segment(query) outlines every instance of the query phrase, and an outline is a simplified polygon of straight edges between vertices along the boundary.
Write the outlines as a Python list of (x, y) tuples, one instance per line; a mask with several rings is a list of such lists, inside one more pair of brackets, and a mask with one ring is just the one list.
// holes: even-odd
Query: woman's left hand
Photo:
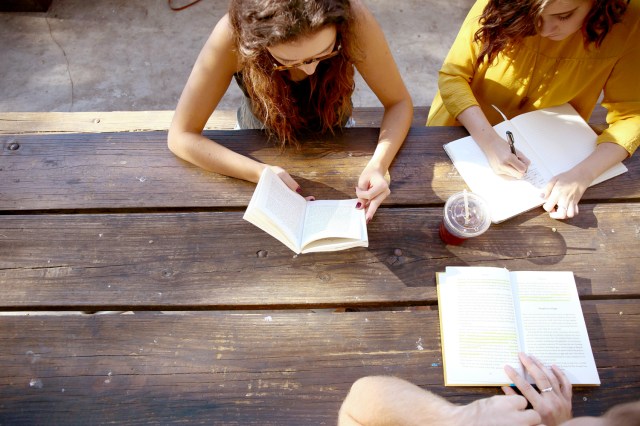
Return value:
[[(564, 373), (555, 365), (550, 369), (543, 365), (537, 358), (521, 353), (520, 359), (526, 369), (535, 381), (538, 391), (521, 376), (511, 366), (505, 366), (505, 371), (509, 377), (522, 394), (531, 404), (534, 410), (539, 413), (545, 426), (553, 426), (558, 425), (572, 418), (572, 385)], [(516, 395), (515, 391), (509, 386), (502, 386), (503, 392), (508, 395)]]
[(551, 218), (560, 219), (572, 218), (579, 213), (578, 203), (591, 182), (590, 176), (584, 176), (575, 168), (566, 172), (553, 177), (546, 187), (542, 197), (546, 200), (542, 207), (549, 213)]
[(375, 167), (367, 166), (360, 175), (356, 189), (356, 195), (358, 199), (358, 204), (357, 208), (366, 208), (366, 221), (369, 222), (384, 199), (390, 194), (389, 183), (385, 177), (385, 173)]

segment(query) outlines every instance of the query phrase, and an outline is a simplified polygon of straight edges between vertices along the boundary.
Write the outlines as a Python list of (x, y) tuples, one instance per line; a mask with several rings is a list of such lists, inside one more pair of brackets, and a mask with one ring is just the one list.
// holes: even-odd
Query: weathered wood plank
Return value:
[[(174, 113), (171, 109), (159, 111), (124, 111), (102, 112), (0, 112), (0, 134), (72, 133), (134, 132), (168, 130)], [(382, 107), (360, 107), (354, 109), (352, 116), (356, 127), (379, 127), (384, 111)], [(236, 110), (216, 110), (206, 123), (204, 130), (233, 130), (236, 125)], [(413, 126), (424, 126), (427, 118), (429, 107), (425, 106), (414, 107)]]
[[(157, 111), (123, 111), (101, 112), (0, 112), (0, 134), (72, 133), (131, 132), (168, 130), (174, 113), (171, 109)], [(356, 127), (379, 127), (381, 122), (384, 111), (382, 107), (356, 107), (353, 112)], [(204, 130), (233, 130), (236, 124), (236, 110), (216, 110), (206, 123)], [(597, 105), (589, 121), (592, 127), (597, 131), (602, 131), (606, 126), (606, 110), (601, 105)], [(426, 125), (429, 106), (414, 106), (414, 114), (412, 126), (419, 127)]]
[[(384, 374), (402, 377), (458, 403), (465, 403), (501, 392), (496, 388), (444, 388), (437, 310), (408, 312), (296, 313), (241, 314), (197, 312), (186, 314), (155, 314), (73, 316), (0, 317), (0, 366), (0, 420), (4, 424), (176, 423), (181, 422), (216, 424), (334, 424), (339, 406), (353, 381), (362, 376)], [(574, 389), (574, 414), (600, 415), (613, 405), (636, 399), (640, 391), (640, 341), (636, 338), (640, 320), (640, 302), (584, 302), (583, 309), (603, 386), (596, 388)]]
[[(3, 185), (0, 210), (101, 209), (122, 209), (168, 207), (246, 207), (253, 192), (254, 184), (204, 171), (177, 158), (166, 148), (166, 134), (141, 132), (61, 135), (0, 135), (0, 175)], [(289, 150), (285, 155), (266, 143), (262, 131), (207, 132), (208, 136), (238, 152), (269, 164), (281, 165), (297, 179), (305, 192), (321, 199), (352, 197), (359, 176), (374, 150), (379, 131), (374, 128), (350, 129), (330, 140), (307, 142), (304, 151)], [(441, 204), (451, 193), (461, 190), (465, 185), (440, 145), (466, 134), (462, 128), (433, 128), (421, 127), (412, 129), (403, 148), (391, 167), (392, 194), (384, 203), (391, 205)], [(625, 162), (631, 171), (587, 190), (583, 201), (640, 199), (640, 159), (635, 156)]]
[(438, 235), (441, 207), (415, 209), (381, 208), (369, 226), (370, 247), (330, 253), (317, 253), (296, 256), (281, 243), (242, 219), (242, 212), (162, 213), (152, 214), (4, 215), (0, 221), (0, 309), (54, 308), (94, 310), (128, 308), (149, 309), (184, 309), (192, 307), (218, 309), (365, 306), (391, 306), (435, 303), (435, 273), (450, 265), (491, 265), (516, 270), (573, 270), (581, 297), (638, 297), (639, 256), (638, 252), (640, 213), (637, 204), (584, 204), (578, 217), (564, 222), (551, 220), (545, 212), (529, 212), (516, 220), (493, 226), (487, 233), (460, 246), (444, 246)]
[[(168, 130), (170, 124), (174, 114), (172, 110), (152, 111), (68, 112), (0, 112), (0, 134), (70, 133), (132, 132)], [(205, 130), (232, 130), (236, 123), (236, 112), (231, 110), (216, 110), (205, 124)]]

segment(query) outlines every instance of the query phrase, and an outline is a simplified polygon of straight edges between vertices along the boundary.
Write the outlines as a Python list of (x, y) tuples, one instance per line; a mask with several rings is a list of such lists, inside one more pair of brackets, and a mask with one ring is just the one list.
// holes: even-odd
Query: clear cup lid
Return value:
[(476, 194), (469, 192), (460, 192), (451, 196), (447, 201), (444, 208), (444, 220), (449, 230), (460, 237), (463, 238), (475, 237), (485, 232), (489, 227), (491, 223), (491, 217), (489, 208), (485, 200)]

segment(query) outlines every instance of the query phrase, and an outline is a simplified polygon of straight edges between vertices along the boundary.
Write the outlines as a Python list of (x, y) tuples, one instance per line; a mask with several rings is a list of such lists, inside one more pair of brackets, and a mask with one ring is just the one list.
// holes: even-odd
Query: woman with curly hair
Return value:
[(379, 25), (371, 13), (360, 0), (232, 0), (227, 14), (218, 22), (198, 58), (179, 101), (168, 135), (168, 147), (178, 156), (202, 168), (236, 178), (257, 182), (264, 167), (271, 167), (291, 189), (300, 192), (300, 187), (288, 173), (277, 166), (263, 164), (234, 152), (201, 135), (204, 125), (234, 78), (246, 96), (238, 111), (238, 128), (261, 128), (282, 147), (295, 146), (308, 134), (332, 133), (348, 125), (352, 110), (351, 96), (354, 89), (354, 68), (358, 70), (383, 105), (385, 110), (375, 152), (357, 180), (356, 195), (359, 200), (356, 208), (366, 208), (366, 220), (370, 220), (380, 204), (390, 193), (385, 174), (405, 138), (411, 123), (413, 111), (412, 103)]
[(432, 126), (464, 125), (485, 154), (495, 172), (519, 178), (526, 172), (529, 160), (520, 153), (513, 155), (507, 143), (491, 126), (503, 120), (491, 105), (496, 106), (509, 117), (533, 110), (569, 103), (587, 121), (602, 94), (602, 104), (608, 111), (607, 117), (608, 129), (598, 136), (596, 151), (575, 167), (554, 177), (541, 195), (545, 201), (543, 207), (553, 218), (562, 219), (578, 214), (578, 202), (593, 179), (618, 162), (633, 154), (640, 142), (640, 87), (637, 76), (640, 65), (640, 5), (638, 1), (612, 0), (478, 0), (469, 13), (439, 73), (439, 90), (432, 104), (427, 123)]

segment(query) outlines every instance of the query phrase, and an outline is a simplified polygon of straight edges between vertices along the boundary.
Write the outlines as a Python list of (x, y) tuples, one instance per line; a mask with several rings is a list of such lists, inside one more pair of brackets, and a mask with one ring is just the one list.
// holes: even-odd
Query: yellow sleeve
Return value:
[(478, 20), (488, 0), (478, 0), (470, 10), (449, 52), (439, 73), (438, 84), (443, 103), (451, 116), (455, 118), (463, 111), (472, 106), (479, 105), (471, 89), (470, 84), (476, 69), (475, 63), (478, 56), (479, 45), (473, 41), (474, 35), (479, 27)]
[[(637, 74), (640, 69), (640, 47), (634, 42), (635, 46), (631, 46), (629, 51), (620, 58), (616, 64), (605, 84), (602, 105), (608, 110), (607, 119), (609, 126), (597, 139), (597, 143), (614, 142), (625, 148), (631, 156), (640, 144), (640, 85), (637, 78)], [(640, 30), (634, 33), (639, 34)]]

